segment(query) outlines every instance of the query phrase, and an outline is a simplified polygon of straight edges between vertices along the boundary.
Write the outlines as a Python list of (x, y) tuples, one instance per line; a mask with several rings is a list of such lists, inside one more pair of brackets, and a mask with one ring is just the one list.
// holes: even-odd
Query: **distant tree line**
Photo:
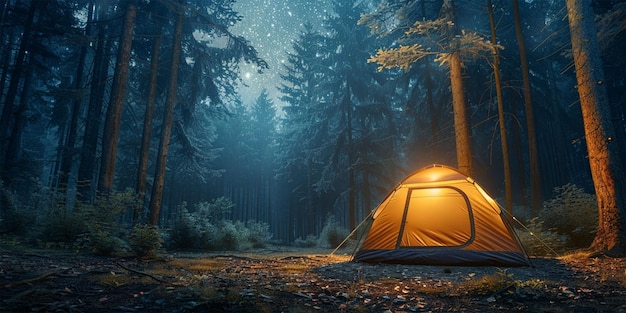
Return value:
[[(555, 188), (572, 183), (597, 194), (601, 215), (608, 200), (614, 211), (599, 222), (624, 227), (623, 168), (625, 163), (626, 43), (626, 4), (619, 1), (399, 1), (335, 1), (322, 26), (312, 20), (302, 26), (276, 83), (281, 98), (272, 100), (265, 89), (252, 104), (242, 103), (236, 93), (241, 62), (251, 63), (261, 71), (268, 67), (246, 39), (232, 34), (229, 28), (241, 19), (230, 1), (155, 0), (113, 1), (105, 6), (99, 1), (3, 0), (2, 5), (0, 68), (1, 109), (0, 126), (0, 176), (5, 186), (27, 196), (34, 186), (32, 179), (64, 195), (59, 204), (71, 210), (76, 202), (87, 202), (130, 188), (137, 194), (138, 203), (124, 218), (167, 227), (178, 214), (182, 203), (198, 203), (223, 196), (232, 200), (235, 206), (222, 218), (269, 223), (274, 238), (288, 243), (320, 232), (329, 218), (352, 230), (400, 179), (418, 168), (434, 163), (453, 165), (479, 181), (512, 212), (513, 206), (525, 208), (529, 216), (537, 216)], [(596, 43), (591, 72), (604, 74), (595, 80), (599, 102), (590, 104), (582, 93), (584, 64), (577, 56), (590, 40)], [(586, 33), (577, 32), (575, 15), (592, 9), (596, 23), (584, 22)], [(610, 146), (610, 166), (599, 166), (596, 150)], [(617, 189), (606, 193), (611, 180)], [(8, 203), (3, 203), (2, 214), (7, 215)], [(598, 250), (612, 250), (597, 242)], [(597, 29), (590, 39), (589, 26)], [(602, 109), (588, 114), (591, 106)]]

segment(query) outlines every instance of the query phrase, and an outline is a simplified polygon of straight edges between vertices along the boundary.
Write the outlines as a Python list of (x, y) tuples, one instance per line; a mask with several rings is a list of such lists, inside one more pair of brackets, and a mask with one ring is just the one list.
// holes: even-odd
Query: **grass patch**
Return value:
[(584, 250), (578, 250), (559, 256), (557, 259), (567, 262), (570, 261), (586, 261), (591, 257), (592, 253), (588, 251)]
[(475, 279), (472, 276), (465, 281), (456, 286), (459, 294), (480, 295), (490, 295), (502, 292), (504, 290), (515, 286), (516, 282), (513, 278), (513, 275), (506, 272), (506, 270), (500, 270), (494, 274)]
[(169, 262), (168, 265), (175, 268), (184, 269), (190, 271), (208, 272), (221, 270), (227, 267), (227, 262), (221, 259), (212, 259), (175, 259)]
[(311, 266), (306, 264), (296, 264), (288, 263), (290, 264), (285, 264), (279, 267), (279, 269), (283, 272), (287, 274), (301, 273), (305, 273), (311, 269)]
[(478, 278), (469, 277), (462, 283), (451, 285), (450, 294), (456, 296), (478, 296), (493, 297), (506, 295), (523, 298), (538, 299), (543, 298), (550, 295), (550, 291), (547, 282), (535, 278), (524, 281), (513, 278), (513, 274), (509, 273), (505, 270), (500, 270), (494, 274), (489, 275)]
[(155, 282), (151, 278), (143, 276), (139, 277), (122, 273), (111, 272), (98, 275), (93, 278), (96, 283), (103, 286), (115, 288), (130, 284), (134, 285), (139, 284), (143, 284), (147, 285)]

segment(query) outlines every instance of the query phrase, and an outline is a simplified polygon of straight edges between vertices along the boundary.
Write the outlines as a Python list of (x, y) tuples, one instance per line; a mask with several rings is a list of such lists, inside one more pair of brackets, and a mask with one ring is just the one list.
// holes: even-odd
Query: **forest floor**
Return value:
[(349, 251), (330, 255), (330, 250), (280, 247), (244, 252), (198, 253), (178, 253), (162, 252), (157, 258), (147, 259), (102, 257), (67, 251), (30, 249), (0, 246), (0, 312), (496, 312), (500, 311), (537, 312), (626, 312), (626, 259), (604, 258), (590, 258), (578, 255), (565, 258), (533, 258), (534, 267), (510, 268), (363, 264), (350, 262)]

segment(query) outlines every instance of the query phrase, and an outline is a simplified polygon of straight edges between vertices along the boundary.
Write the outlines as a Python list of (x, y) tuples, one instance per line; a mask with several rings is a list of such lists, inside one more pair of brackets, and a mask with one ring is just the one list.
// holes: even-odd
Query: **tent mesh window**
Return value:
[(462, 247), (468, 245), (474, 239), (474, 226), (471, 205), (465, 193), (455, 187), (439, 187), (435, 188), (423, 188), (411, 189), (404, 211), (403, 221), (397, 244), (398, 248)]

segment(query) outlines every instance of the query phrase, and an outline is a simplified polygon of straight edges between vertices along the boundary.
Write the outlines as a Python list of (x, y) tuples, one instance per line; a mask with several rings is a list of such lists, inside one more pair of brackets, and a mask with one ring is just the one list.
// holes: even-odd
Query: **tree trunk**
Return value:
[(453, 24), (449, 25), (448, 34), (448, 44), (451, 51), (449, 58), (450, 78), (454, 118), (454, 124), (457, 164), (459, 171), (468, 176), (472, 176), (471, 135), (471, 130), (465, 102), (464, 91), (462, 76), (462, 64), (458, 44), (455, 40), (458, 31), (455, 25), (455, 10), (452, 0), (445, 0), (442, 5), (442, 16)]
[(591, 0), (566, 0), (574, 62), (585, 131), (589, 161), (597, 199), (599, 212), (599, 223), (597, 232), (590, 248), (595, 252), (617, 257), (626, 257), (626, 205), (625, 201), (626, 193), (626, 180), (620, 160), (618, 143), (615, 139), (615, 132), (611, 122), (609, 103), (604, 83), (604, 77), (594, 20), (594, 14), (591, 7)]
[(462, 79), (460, 53), (459, 51), (453, 51), (450, 57), (450, 76), (452, 96), (454, 117), (454, 125), (456, 145), (457, 162), (457, 166), (460, 172), (468, 176), (472, 176), (471, 137), (471, 133), (469, 124), (469, 120), (467, 116)]
[(427, 57), (424, 62), (425, 66), (424, 71), (425, 78), (426, 98), (427, 105), (429, 113), (430, 121), (430, 128), (431, 132), (430, 143), (433, 148), (432, 151), (432, 158), (436, 160), (440, 159), (440, 154), (438, 146), (439, 142), (439, 115), (436, 111), (434, 100), (433, 92), (434, 84), (433, 82), (430, 64), (431, 60)]
[(22, 141), (24, 130), (25, 130), (28, 118), (26, 115), (29, 103), (28, 98), (31, 92), (32, 86), (32, 80), (34, 68), (29, 65), (24, 76), (24, 85), (20, 94), (19, 100), (19, 104), (16, 111), (12, 127), (10, 132), (5, 162), (5, 169), (4, 173), (9, 177), (19, 177), (19, 166), (15, 167), (12, 165), (17, 165), (22, 158), (23, 152), (22, 145)]
[(509, 153), (507, 139), (506, 125), (504, 115), (504, 109), (502, 91), (499, 69), (499, 57), (498, 48), (495, 46), (497, 42), (495, 19), (494, 18), (493, 9), (491, 0), (487, 0), (487, 8), (489, 17), (492, 42), (493, 64), (494, 77), (496, 86), (497, 103), (498, 111), (499, 128), (501, 140), (501, 144), (503, 163), (505, 194), (505, 208), (512, 216), (512, 186)]
[[(28, 15), (24, 25), (20, 46), (14, 62), (13, 68), (0, 119), (0, 171), (6, 170), (7, 164), (5, 164), (8, 151), (8, 144), (10, 140), (9, 135), (9, 131), (15, 115), (15, 105), (19, 88), (27, 57), (26, 54), (30, 47), (33, 27), (35, 22), (35, 17), (40, 6), (43, 2), (40, 0), (33, 0), (30, 5)], [(9, 178), (0, 172), (0, 177), (5, 178)]]
[[(349, 83), (348, 82), (342, 102), (346, 115), (347, 128), (346, 135), (347, 142), (348, 172), (348, 198), (349, 222), (350, 230), (354, 229), (356, 225), (356, 195), (355, 160), (353, 151), (352, 124), (350, 93), (351, 92)], [(349, 81), (348, 76), (345, 81)]]
[(536, 134), (532, 99), (528, 65), (520, 20), (518, 0), (513, 0), (513, 14), (516, 34), (520, 56), (521, 69), (523, 81), (523, 90), (525, 111), (528, 136), (529, 167), (530, 177), (531, 199), (532, 217), (537, 216), (543, 202), (542, 195), (541, 179), (538, 154), (537, 151)]
[[(76, 71), (76, 75), (74, 83), (74, 89), (81, 92), (75, 93), (79, 96), (74, 99), (70, 111), (70, 123), (68, 133), (66, 137), (66, 141), (60, 152), (62, 154), (60, 180), (59, 184), (61, 189), (67, 189), (72, 168), (74, 164), (74, 157), (76, 153), (75, 148), (78, 132), (78, 123), (81, 112), (80, 108), (83, 101), (83, 74), (85, 70), (85, 62), (87, 54), (87, 44), (83, 44), (80, 50), (79, 58)], [(91, 35), (91, 29), (94, 6), (92, 1), (89, 8), (86, 26), (84, 32), (85, 36), (90, 37)]]
[(111, 92), (111, 96), (105, 121), (102, 148), (102, 160), (98, 188), (101, 195), (106, 196), (112, 191), (116, 159), (117, 145), (119, 137), (121, 116), (126, 87), (133, 35), (134, 22), (136, 15), (136, 6), (133, 2), (129, 2), (126, 11), (118, 53)]
[(140, 214), (143, 209), (146, 189), (146, 180), (148, 164), (150, 143), (151, 139), (151, 132), (154, 106), (156, 99), (158, 68), (160, 47), (161, 43), (161, 35), (158, 35), (155, 39), (153, 45), (153, 49), (151, 57), (150, 84), (147, 102), (144, 117), (142, 140), (140, 151), (138, 175), (136, 191), (138, 196), (139, 203), (134, 212), (133, 221), (137, 222)]
[(91, 89), (88, 110), (85, 123), (85, 127), (81, 151), (77, 182), (77, 198), (82, 201), (90, 203), (93, 199), (93, 186), (96, 164), (97, 164), (96, 157), (98, 145), (100, 125), (102, 124), (102, 112), (106, 82), (108, 77), (108, 64), (110, 59), (107, 52), (112, 41), (107, 42), (105, 48), (105, 35), (103, 30), (100, 30), (97, 41), (97, 45), (93, 63)]
[[(0, 39), (4, 43), (4, 47), (2, 49), (2, 54), (0, 68), (2, 72), (0, 76), (0, 90), (5, 90), (6, 83), (9, 71), (10, 65), (11, 56), (13, 55), (12, 51), (14, 51), (9, 47), (13, 47), (15, 39), (15, 36), (13, 36), (13, 31), (8, 34), (1, 33)], [(4, 103), (3, 93), (0, 93), (0, 103)]]
[(183, 12), (178, 12), (172, 50), (172, 57), (170, 71), (170, 81), (167, 98), (165, 114), (163, 122), (155, 173), (149, 209), (149, 223), (156, 226), (159, 222), (159, 218), (162, 201), (167, 157), (169, 146), (172, 124), (174, 108), (176, 103), (176, 96), (178, 84), (178, 65), (181, 52), (182, 30)]

